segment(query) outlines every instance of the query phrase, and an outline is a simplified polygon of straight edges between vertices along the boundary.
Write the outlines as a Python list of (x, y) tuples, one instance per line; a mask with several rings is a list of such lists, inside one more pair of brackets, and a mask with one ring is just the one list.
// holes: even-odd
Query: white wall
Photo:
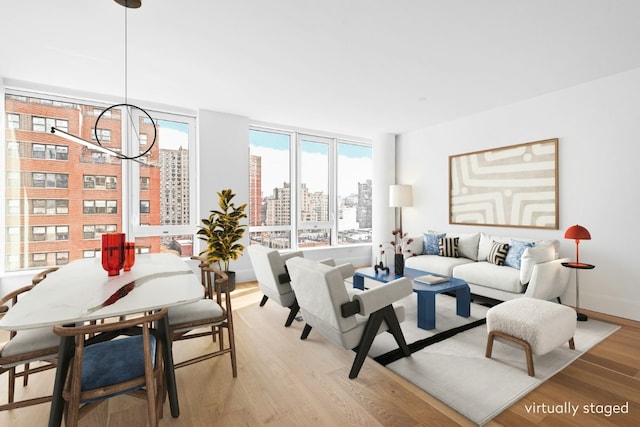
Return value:
[[(594, 270), (580, 272), (580, 307), (640, 321), (640, 254), (633, 249), (640, 240), (640, 231), (636, 224), (640, 216), (637, 185), (640, 181), (640, 68), (505, 107), (433, 127), (403, 134), (398, 137), (397, 170), (399, 182), (414, 185), (414, 208), (404, 208), (404, 229), (413, 234), (432, 229), (465, 232), (485, 231), (492, 234), (539, 238), (554, 238), (561, 241), (561, 255), (575, 259), (575, 242), (563, 238), (565, 229), (578, 222), (590, 231), (593, 240), (580, 243), (580, 261), (597, 265)], [(495, 227), (455, 226), (448, 224), (448, 156), (473, 151), (558, 137), (559, 143), (559, 230), (543, 230)], [(563, 298), (564, 303), (575, 304), (575, 279), (572, 272), (569, 286)]]
[(373, 168), (374, 172), (372, 200), (372, 246), (371, 248), (373, 264), (380, 252), (379, 244), (383, 244), (386, 249), (385, 254), (384, 265), (389, 265), (393, 263), (393, 253), (390, 249), (388, 244), (392, 239), (391, 231), (395, 229), (395, 208), (389, 207), (389, 186), (396, 183), (395, 157), (396, 147), (396, 135), (392, 134), (382, 134), (375, 137), (372, 144), (373, 154)]
[[(218, 209), (218, 199), (217, 192), (230, 187), (236, 195), (233, 201), (238, 205), (249, 202), (249, 179), (248, 175), (249, 155), (249, 120), (244, 117), (204, 110), (198, 110), (198, 139), (199, 143), (198, 154), (199, 198), (198, 202), (199, 218), (208, 217), (211, 209)], [(244, 255), (239, 260), (230, 262), (230, 270), (236, 272), (236, 278), (238, 282), (250, 280), (247, 270), (251, 268), (250, 264)], [(205, 243), (197, 238), (197, 252), (205, 248)], [(249, 234), (247, 229), (242, 242), (246, 247), (249, 241)]]

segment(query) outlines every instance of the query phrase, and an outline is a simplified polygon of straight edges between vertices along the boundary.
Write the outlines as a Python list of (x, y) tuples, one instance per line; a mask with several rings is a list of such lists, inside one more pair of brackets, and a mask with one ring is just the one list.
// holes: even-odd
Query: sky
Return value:
[[(272, 192), (273, 188), (282, 187), (284, 181), (289, 182), (289, 135), (251, 130), (250, 143), (251, 154), (262, 157), (262, 188), (263, 196), (269, 196)], [(339, 178), (338, 183), (338, 195), (342, 196), (357, 193), (357, 183), (372, 178), (372, 171), (371, 148), (353, 145), (341, 144), (338, 155)], [(322, 167), (328, 164), (327, 156), (323, 144), (309, 143), (302, 144), (305, 149), (302, 154), (302, 177), (310, 191), (320, 191), (326, 189), (327, 175), (327, 167)], [(306, 165), (318, 165), (317, 170), (309, 170)], [(266, 167), (266, 165), (278, 165), (275, 167)]]
[[(159, 132), (158, 140), (160, 144), (160, 148), (164, 149), (177, 150), (181, 147), (188, 150), (188, 125), (189, 124), (164, 120), (158, 120), (158, 134)], [(152, 139), (150, 135), (148, 139)]]

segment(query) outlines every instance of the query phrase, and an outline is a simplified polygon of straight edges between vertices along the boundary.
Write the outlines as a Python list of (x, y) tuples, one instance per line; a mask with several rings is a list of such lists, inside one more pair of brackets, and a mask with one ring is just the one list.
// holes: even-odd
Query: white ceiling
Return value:
[[(128, 99), (195, 109), (201, 108), (246, 116), (254, 120), (363, 137), (384, 133), (398, 133), (451, 120), (635, 68), (640, 67), (640, 0), (159, 0), (144, 0), (141, 9), (125, 9), (111, 0), (3, 0), (0, 10), (0, 74), (7, 82), (20, 81), (124, 98), (126, 81)], [(128, 72), (125, 80), (125, 45), (128, 51)], [(125, 16), (127, 20), (128, 38), (125, 44)]]

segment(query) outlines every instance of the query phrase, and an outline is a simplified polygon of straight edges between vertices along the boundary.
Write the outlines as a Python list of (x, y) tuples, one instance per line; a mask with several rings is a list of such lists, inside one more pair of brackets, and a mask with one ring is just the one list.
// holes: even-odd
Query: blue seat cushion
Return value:
[[(141, 335), (120, 338), (87, 346), (84, 350), (81, 386), (82, 391), (90, 390), (108, 386), (135, 378), (144, 376), (144, 360), (143, 339)], [(83, 400), (82, 403), (89, 403), (132, 391), (142, 387), (135, 387), (124, 391), (103, 396), (98, 398)], [(155, 337), (150, 335), (152, 361), (155, 365), (155, 354), (156, 342)]]

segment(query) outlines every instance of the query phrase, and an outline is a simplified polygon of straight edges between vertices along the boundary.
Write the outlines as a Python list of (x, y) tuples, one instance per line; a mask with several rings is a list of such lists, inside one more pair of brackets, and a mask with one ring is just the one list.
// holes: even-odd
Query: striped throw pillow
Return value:
[(445, 257), (459, 257), (458, 245), (459, 241), (459, 236), (454, 238), (439, 238), (439, 255)]
[(495, 240), (492, 244), (491, 248), (487, 257), (487, 261), (494, 264), (501, 266), (505, 264), (505, 262), (508, 252), (509, 248), (509, 244), (505, 243), (495, 242)]

